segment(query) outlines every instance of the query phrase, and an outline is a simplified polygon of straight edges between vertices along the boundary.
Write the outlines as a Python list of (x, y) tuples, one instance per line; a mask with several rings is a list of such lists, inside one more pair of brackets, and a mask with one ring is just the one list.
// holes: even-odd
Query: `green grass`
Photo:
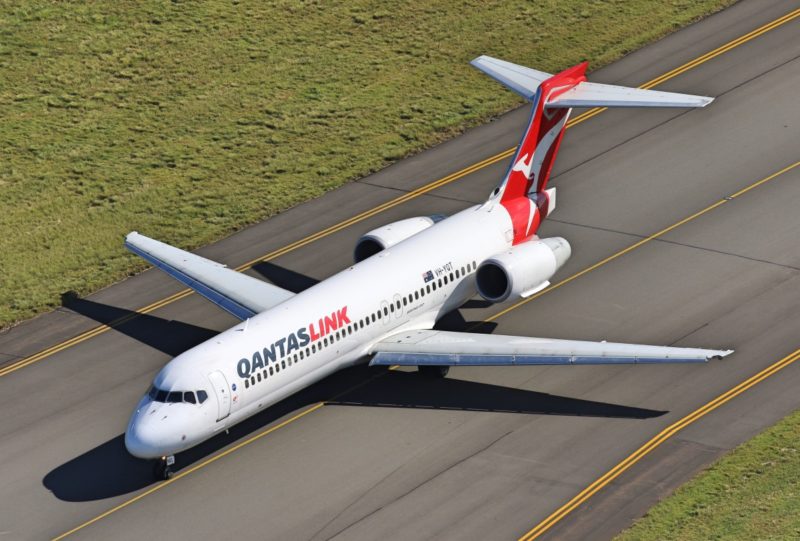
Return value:
[(647, 515), (617, 537), (615, 541), (679, 540), (683, 541), (794, 540), (800, 539), (800, 410), (732, 452), (649, 511)]
[(0, 15), (0, 328), (58, 305), (60, 293), (72, 289), (83, 295), (140, 270), (146, 265), (122, 249), (122, 235), (133, 229), (186, 248), (195, 248), (414, 153), (518, 104), (516, 97), (466, 64), (482, 52), (546, 70), (559, 70), (587, 58), (595, 68), (727, 4), (733, 0), (568, 0), (495, 2), (443, 0), (428, 2), (369, 1), (185, 2), (148, 1), (48, 2), (28, 0), (1, 3)]

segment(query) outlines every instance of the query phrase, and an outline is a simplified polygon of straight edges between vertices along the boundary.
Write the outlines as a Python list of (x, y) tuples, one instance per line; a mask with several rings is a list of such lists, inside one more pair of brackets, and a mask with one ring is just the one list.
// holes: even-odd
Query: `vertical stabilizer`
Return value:
[(547, 190), (547, 183), (571, 110), (570, 108), (546, 108), (545, 103), (586, 80), (584, 75), (588, 64), (584, 62), (554, 75), (536, 72), (548, 78), (540, 81), (532, 78), (529, 83), (539, 83), (532, 95), (532, 112), (528, 125), (507, 173), (497, 190), (493, 195), (508, 211), (512, 219), (514, 244), (527, 240), (536, 233), (539, 225), (553, 206), (549, 202), (551, 190)]
[(524, 197), (530, 194), (540, 194), (545, 191), (554, 160), (558, 150), (571, 109), (567, 108), (550, 109), (544, 107), (548, 101), (569, 90), (586, 80), (584, 75), (588, 64), (584, 62), (546, 79), (539, 86), (533, 100), (532, 112), (528, 127), (520, 143), (509, 170), (501, 186), (502, 200), (506, 201), (518, 197)]

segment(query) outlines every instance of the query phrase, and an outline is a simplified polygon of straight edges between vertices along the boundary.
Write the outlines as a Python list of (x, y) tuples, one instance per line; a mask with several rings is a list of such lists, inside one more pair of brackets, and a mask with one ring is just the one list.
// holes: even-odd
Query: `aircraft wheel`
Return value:
[(446, 377), (449, 371), (449, 366), (419, 366), (418, 369), (420, 375), (429, 378), (436, 379), (440, 379)]
[(172, 470), (170, 465), (168, 465), (166, 461), (161, 459), (156, 462), (154, 470), (154, 475), (157, 480), (168, 480), (172, 478), (174, 474)]

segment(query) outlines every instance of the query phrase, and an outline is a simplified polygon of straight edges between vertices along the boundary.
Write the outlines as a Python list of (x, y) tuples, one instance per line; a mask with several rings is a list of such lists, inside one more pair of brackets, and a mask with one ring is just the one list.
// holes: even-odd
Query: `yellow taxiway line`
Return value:
[(667, 427), (600, 477), (521, 537), (518, 541), (531, 541), (541, 536), (579, 506), (677, 433), (691, 424), (744, 392), (770, 376), (789, 366), (800, 358), (800, 348), (754, 375)]
[[(240, 265), (236, 270), (243, 271), (262, 261), (268, 261), (323, 238), (389, 209), (409, 201), (511, 156), (517, 148), (515, 147), (502, 152), (375, 207), (260, 257)], [(192, 290), (186, 289), (155, 302), (108, 324), (98, 326), (27, 357), (14, 362), (0, 369), (0, 378), (45, 359), (57, 353), (103, 333), (140, 315), (148, 313), (190, 295)], [(656, 86), (698, 66), (800, 16), (800, 8), (791, 12), (661, 75), (643, 84), (639, 88), (648, 89)], [(603, 112), (607, 108), (593, 108), (577, 116), (568, 122), (567, 129)]]

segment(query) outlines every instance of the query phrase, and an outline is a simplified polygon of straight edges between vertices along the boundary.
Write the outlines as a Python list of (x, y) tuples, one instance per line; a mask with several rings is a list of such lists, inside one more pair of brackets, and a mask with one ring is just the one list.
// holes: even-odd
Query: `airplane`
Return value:
[(297, 294), (132, 231), (126, 236), (124, 246), (239, 319), (241, 323), (170, 360), (155, 377), (150, 389), (136, 406), (125, 431), (125, 447), (135, 457), (154, 460), (156, 479), (171, 478), (176, 454), (195, 446), (277, 402), (342, 369), (356, 364), (413, 366), (429, 377), (445, 377), (450, 366), (649, 364), (699, 362), (727, 356), (733, 351), (452, 332), (433, 329), (439, 319), (477, 294), (491, 303), (528, 297), (549, 286), (550, 280), (571, 256), (571, 246), (564, 237), (539, 238), (536, 234), (541, 223), (556, 207), (556, 188), (546, 186), (572, 107), (704, 107), (714, 98), (606, 85), (586, 81), (586, 61), (554, 75), (482, 55), (470, 63), (532, 103), (531, 118), (505, 176), (486, 201), (450, 216), (421, 216), (397, 221), (366, 233), (355, 243), (353, 265)]

